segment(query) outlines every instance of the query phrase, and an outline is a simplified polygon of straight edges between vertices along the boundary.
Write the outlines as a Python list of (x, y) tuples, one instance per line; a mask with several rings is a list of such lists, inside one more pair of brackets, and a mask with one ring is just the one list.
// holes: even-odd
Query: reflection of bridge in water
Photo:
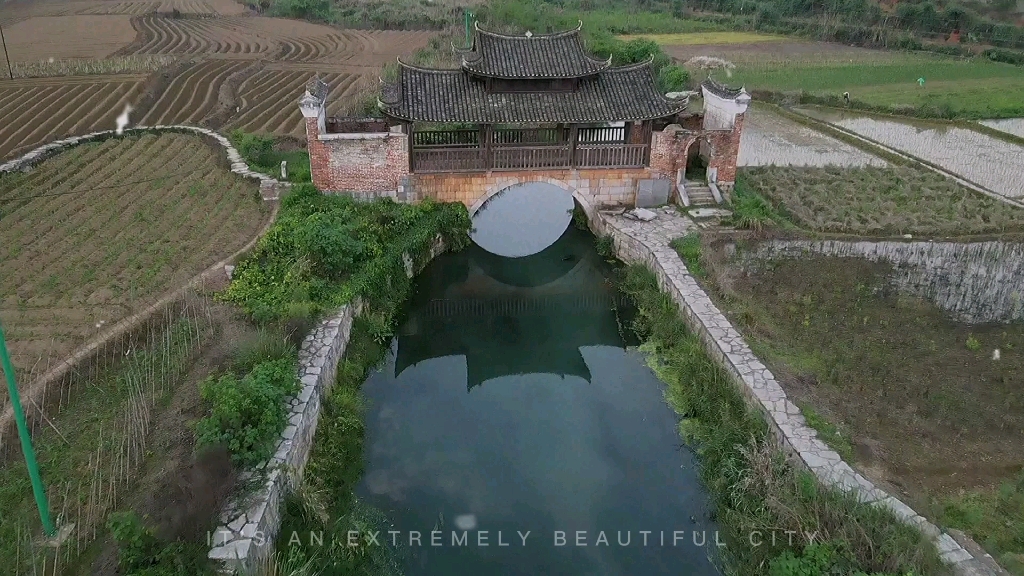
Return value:
[(471, 316), (494, 316), (539, 314), (546, 315), (553, 312), (564, 313), (609, 310), (616, 308), (626, 300), (610, 292), (594, 292), (588, 293), (519, 296), (507, 295), (477, 298), (441, 299), (432, 300), (414, 313), (426, 317)]

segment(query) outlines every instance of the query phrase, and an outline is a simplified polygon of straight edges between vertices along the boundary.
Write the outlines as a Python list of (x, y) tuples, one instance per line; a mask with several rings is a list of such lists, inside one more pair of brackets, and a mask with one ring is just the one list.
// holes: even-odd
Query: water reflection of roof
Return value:
[[(504, 376), (541, 373), (580, 377), (589, 382), (591, 374), (579, 350), (583, 346), (605, 345), (619, 347), (623, 346), (613, 311), (606, 309), (580, 313), (551, 315), (551, 310), (541, 314), (524, 310), (509, 310), (500, 315), (489, 313), (481, 306), (479, 315), (461, 313), (482, 304), (472, 302), (457, 315), (434, 315), (428, 307), (413, 311), (404, 334), (399, 335), (395, 369), (396, 378), (406, 369), (428, 359), (449, 356), (465, 356), (467, 368), (467, 389), (471, 390), (485, 381)], [(413, 333), (409, 333), (409, 326), (415, 326)], [(540, 334), (542, 338), (526, 336)], [(491, 301), (501, 303), (501, 298)]]

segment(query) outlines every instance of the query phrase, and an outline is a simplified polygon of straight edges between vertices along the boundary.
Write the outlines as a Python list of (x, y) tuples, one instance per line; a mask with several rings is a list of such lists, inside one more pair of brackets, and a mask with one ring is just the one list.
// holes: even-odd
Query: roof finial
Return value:
[(531, 38), (533, 35), (534, 34), (530, 31), (528, 29), (525, 33), (525, 35), (527, 38)]
[(580, 31), (582, 29), (583, 23), (582, 19), (581, 18), (578, 22), (578, 27), (577, 25), (576, 31)]

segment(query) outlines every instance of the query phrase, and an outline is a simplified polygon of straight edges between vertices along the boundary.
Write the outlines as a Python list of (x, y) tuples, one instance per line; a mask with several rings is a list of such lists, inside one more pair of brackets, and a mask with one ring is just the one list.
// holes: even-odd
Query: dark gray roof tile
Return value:
[(486, 93), (484, 82), (461, 71), (425, 69), (403, 64), (396, 84), (385, 91), (393, 100), (382, 103), (385, 114), (401, 120), (432, 122), (463, 122), (501, 124), (530, 123), (573, 123), (640, 120), (671, 116), (685, 109), (687, 99), (667, 99), (658, 90), (649, 62), (627, 66), (610, 68), (595, 76), (581, 79), (578, 90), (573, 92), (513, 93)]
[(477, 27), (471, 51), (457, 51), (463, 58), (462, 68), (471, 73), (482, 76), (507, 79), (576, 78), (592, 75), (608, 68), (611, 62), (593, 58), (587, 54), (583, 46), (579, 29), (551, 34), (507, 35), (486, 31)]

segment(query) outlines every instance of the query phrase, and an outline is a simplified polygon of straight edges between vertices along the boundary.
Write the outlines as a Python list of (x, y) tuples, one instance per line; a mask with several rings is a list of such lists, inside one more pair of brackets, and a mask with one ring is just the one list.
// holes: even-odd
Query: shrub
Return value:
[(614, 257), (614, 239), (610, 236), (607, 235), (596, 238), (595, 243), (595, 248), (599, 255), (605, 258), (610, 258)]
[(235, 462), (245, 466), (256, 465), (265, 461), (271, 456), (277, 439), (287, 423), (284, 399), (298, 392), (299, 386), (294, 358), (283, 358), (257, 364), (250, 373), (241, 378), (231, 374), (225, 374), (219, 378), (209, 377), (200, 384), (201, 396), (211, 404), (211, 414), (197, 422), (197, 444), (201, 447), (223, 445), (229, 450)]
[(111, 515), (107, 522), (107, 527), (118, 546), (118, 557), (119, 573), (125, 576), (197, 576), (211, 573), (205, 559), (204, 549), (179, 542), (165, 542), (156, 537), (151, 529), (147, 528), (134, 512), (119, 512)]
[(282, 321), (294, 316), (306, 321), (327, 310), (334, 310), (357, 296), (371, 298), (385, 296), (384, 300), (399, 299), (409, 287), (403, 255), (407, 255), (420, 265), (439, 236), (449, 249), (460, 249), (469, 243), (470, 218), (462, 203), (441, 204), (425, 201), (416, 205), (400, 204), (386, 198), (368, 202), (359, 202), (347, 196), (322, 194), (310, 184), (299, 184), (284, 199), (276, 221), (247, 257), (240, 261), (233, 273), (232, 283), (222, 297), (240, 305), (258, 321)]
[(689, 73), (685, 68), (675, 65), (669, 65), (662, 68), (659, 72), (657, 77), (659, 89), (664, 93), (681, 91), (687, 88), (690, 83), (690, 77)]
[(241, 155), (248, 163), (261, 166), (268, 166), (273, 164), (273, 148), (274, 142), (273, 137), (247, 133), (239, 129), (235, 129), (231, 134), (231, 139)]

